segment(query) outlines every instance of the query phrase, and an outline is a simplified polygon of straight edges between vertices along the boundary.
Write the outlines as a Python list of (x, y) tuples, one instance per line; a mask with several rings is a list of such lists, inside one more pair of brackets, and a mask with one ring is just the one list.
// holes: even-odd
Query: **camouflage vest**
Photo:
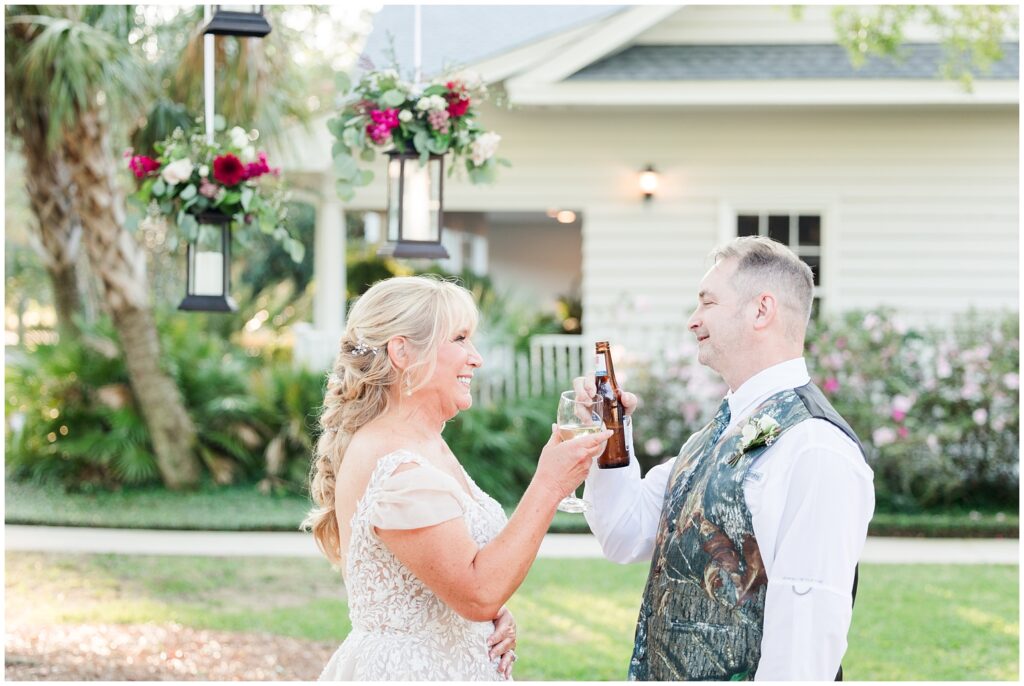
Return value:
[[(774, 394), (723, 436), (714, 421), (690, 438), (679, 453), (668, 482), (652, 563), (639, 615), (629, 673), (630, 680), (752, 680), (759, 663), (767, 579), (742, 487), (752, 462), (783, 433), (810, 417), (829, 420), (864, 450), (853, 431), (813, 383)], [(779, 424), (772, 437), (763, 432), (753, 442), (744, 442), (743, 429), (751, 419), (768, 415)]]

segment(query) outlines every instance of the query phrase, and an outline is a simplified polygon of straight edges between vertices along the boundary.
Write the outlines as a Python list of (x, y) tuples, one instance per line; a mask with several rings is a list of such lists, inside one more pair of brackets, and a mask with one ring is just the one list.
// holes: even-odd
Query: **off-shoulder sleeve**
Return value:
[(376, 496), (375, 502), (369, 513), (369, 523), (376, 528), (405, 530), (432, 526), (462, 516), (463, 508), (456, 482), (452, 478), (433, 468), (426, 466), (419, 467), (392, 474), (381, 481)]

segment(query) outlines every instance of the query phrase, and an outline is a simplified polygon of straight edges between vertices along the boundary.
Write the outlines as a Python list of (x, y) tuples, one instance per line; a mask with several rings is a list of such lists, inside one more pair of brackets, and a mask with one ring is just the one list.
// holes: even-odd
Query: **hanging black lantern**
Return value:
[(413, 151), (395, 151), (387, 152), (388, 158), (387, 244), (379, 250), (377, 254), (403, 258), (447, 259), (449, 255), (441, 243), (441, 236), (443, 228), (443, 155), (431, 154), (423, 166), (420, 162), (420, 155)]
[(214, 5), (214, 15), (204, 30), (204, 34), (227, 35), (261, 38), (270, 33), (272, 29), (263, 12), (263, 5), (247, 5), (229, 6), (234, 9), (226, 10), (223, 5)]
[(185, 297), (177, 309), (189, 311), (233, 312), (238, 309), (230, 294), (230, 237), (231, 216), (217, 212), (208, 212), (195, 216), (199, 225), (196, 238), (187, 244), (186, 279), (187, 288)]

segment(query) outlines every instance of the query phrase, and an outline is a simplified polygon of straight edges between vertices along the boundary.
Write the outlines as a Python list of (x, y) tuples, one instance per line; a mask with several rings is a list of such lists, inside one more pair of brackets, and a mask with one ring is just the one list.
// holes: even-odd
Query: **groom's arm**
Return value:
[(772, 563), (768, 568), (768, 580), (760, 658), (755, 680), (834, 680), (845, 650), (852, 613), (851, 589), (856, 565), (863, 548), (874, 502), (871, 473), (854, 444), (825, 422), (812, 419), (780, 438), (777, 449), (791, 453), (793, 462), (781, 461), (777, 466), (788, 466), (785, 476), (774, 472), (768, 476), (759, 510), (763, 512), (777, 508), (780, 516)]
[(604, 556), (611, 561), (623, 564), (638, 561), (650, 560), (655, 546), (655, 539), (663, 505), (666, 486), (675, 458), (653, 468), (642, 479), (640, 475), (640, 466), (634, 458), (628, 467), (613, 469), (599, 469), (595, 462), (586, 480), (584, 499), (592, 504), (585, 514), (588, 524), (600, 542)]

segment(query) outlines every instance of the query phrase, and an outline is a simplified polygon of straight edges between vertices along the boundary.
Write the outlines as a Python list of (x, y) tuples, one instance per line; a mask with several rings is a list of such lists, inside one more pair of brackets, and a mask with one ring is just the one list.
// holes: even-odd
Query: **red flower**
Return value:
[(159, 169), (159, 164), (156, 160), (144, 155), (132, 156), (129, 162), (129, 166), (137, 179), (141, 179), (149, 175)]
[(245, 179), (246, 170), (242, 162), (234, 154), (228, 153), (215, 158), (213, 165), (213, 174), (215, 179), (226, 186), (233, 186)]
[(449, 102), (448, 109), (448, 115), (453, 118), (464, 116), (470, 105), (470, 100), (468, 95), (461, 95), (457, 93), (449, 93), (447, 97)]

